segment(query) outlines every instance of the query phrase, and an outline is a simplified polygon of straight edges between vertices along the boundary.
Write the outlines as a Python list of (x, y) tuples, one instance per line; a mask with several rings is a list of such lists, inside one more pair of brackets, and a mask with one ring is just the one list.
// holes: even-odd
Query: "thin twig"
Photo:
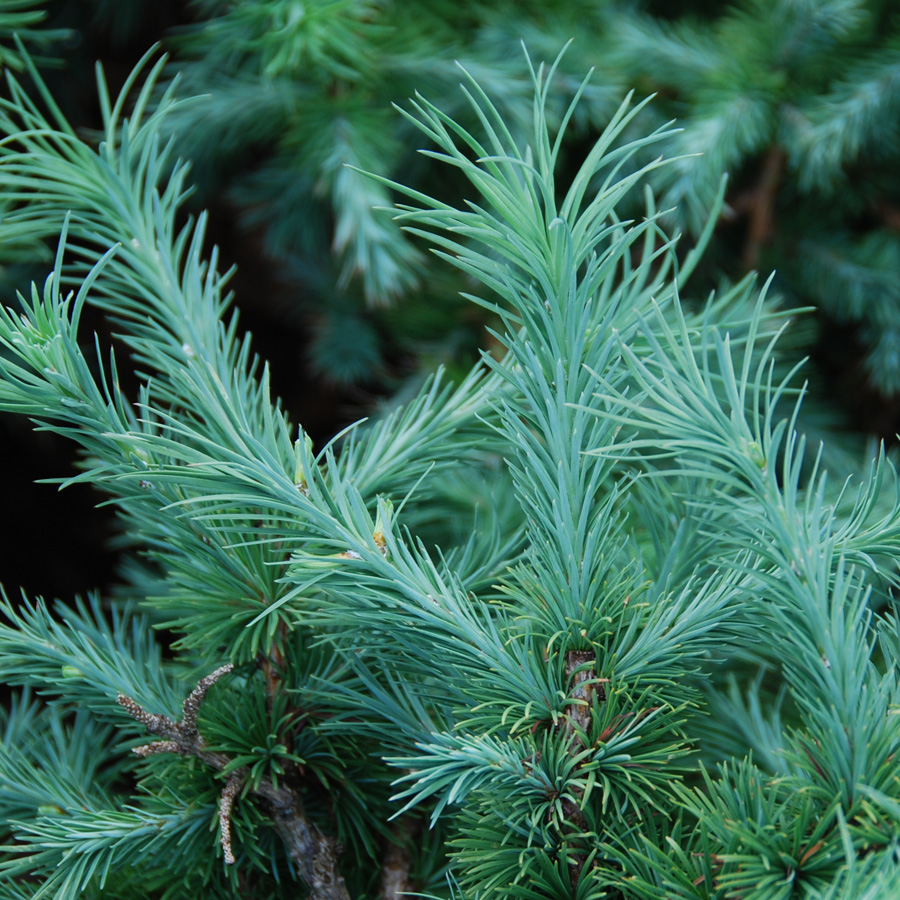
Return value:
[(231, 837), (231, 813), (234, 801), (241, 787), (242, 779), (236, 772), (230, 775), (222, 791), (220, 801), (220, 840), (223, 851), (224, 859), (226, 864), (232, 864), (236, 861), (232, 850)]

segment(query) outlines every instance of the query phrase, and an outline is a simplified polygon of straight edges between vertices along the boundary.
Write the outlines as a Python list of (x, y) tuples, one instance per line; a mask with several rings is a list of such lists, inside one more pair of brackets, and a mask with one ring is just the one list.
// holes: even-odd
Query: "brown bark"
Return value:
[(269, 813), (274, 828), (281, 838), (287, 851), (308, 890), (310, 900), (350, 900), (350, 896), (338, 867), (339, 849), (335, 839), (322, 833), (306, 816), (300, 799), (286, 788), (276, 788), (266, 779), (254, 793), (262, 800), (262, 806)]
[(382, 861), (380, 897), (384, 900), (399, 900), (406, 894), (413, 893), (417, 890), (410, 876), (410, 871), (412, 862), (409, 850), (410, 843), (419, 827), (418, 821), (406, 818), (402, 820), (395, 830), (392, 838), (384, 841), (384, 851)]
[(875, 203), (875, 208), (886, 227), (896, 231), (900, 231), (900, 209), (894, 207), (884, 200), (881, 200)]
[(761, 250), (771, 239), (774, 229), (774, 211), (777, 188), (786, 162), (786, 155), (783, 149), (776, 144), (770, 148), (763, 162), (760, 178), (756, 188), (742, 198), (743, 202), (735, 204), (735, 209), (743, 205), (749, 213), (749, 222), (746, 241), (743, 253), (744, 264), (749, 268), (755, 268), (758, 264)]

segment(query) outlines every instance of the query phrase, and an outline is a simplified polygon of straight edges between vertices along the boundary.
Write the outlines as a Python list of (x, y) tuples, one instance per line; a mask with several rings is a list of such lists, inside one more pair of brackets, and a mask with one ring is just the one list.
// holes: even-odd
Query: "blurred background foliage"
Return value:
[[(702, 227), (723, 173), (728, 172), (727, 203), (699, 278), (711, 289), (736, 280), (748, 270), (777, 271), (775, 289), (786, 305), (815, 308), (795, 329), (795, 353), (812, 357), (821, 387), (809, 428), (844, 429), (848, 449), (865, 433), (891, 440), (900, 427), (900, 17), (896, 0), (596, 0), (497, 2), (451, 0), (158, 0), (0, 0), (0, 63), (15, 70), (23, 63), (11, 35), (16, 31), (36, 58), (68, 117), (88, 131), (97, 124), (93, 64), (100, 59), (114, 90), (148, 46), (160, 41), (181, 96), (197, 96), (171, 123), (171, 139), (193, 166), (194, 210), (211, 209), (212, 237), (238, 269), (233, 281), (244, 324), (254, 332), (257, 350), (272, 363), (274, 388), (311, 433), (321, 440), (438, 364), (463, 373), (490, 342), (490, 322), (457, 296), (468, 287), (379, 209), (394, 202), (390, 190), (356, 170), (365, 169), (459, 203), (464, 189), (418, 150), (422, 141), (392, 106), (419, 92), (469, 127), (460, 101), (458, 61), (478, 79), (515, 129), (531, 121), (530, 92), (522, 42), (534, 59), (551, 59), (572, 39), (555, 84), (559, 115), (590, 68), (596, 70), (568, 133), (562, 160), (576, 166), (628, 89), (658, 95), (632, 127), (636, 134), (675, 118), (683, 129), (666, 150), (680, 162), (659, 170), (658, 201), (686, 252)], [(0, 248), (5, 303), (40, 259), (43, 249), (24, 235), (20, 244)], [(2, 423), (5, 467), (24, 491), (20, 454), (35, 458), (13, 423)], [(77, 590), (104, 581), (110, 570), (103, 576), (76, 575)], [(41, 474), (60, 474), (68, 464), (40, 464)]]

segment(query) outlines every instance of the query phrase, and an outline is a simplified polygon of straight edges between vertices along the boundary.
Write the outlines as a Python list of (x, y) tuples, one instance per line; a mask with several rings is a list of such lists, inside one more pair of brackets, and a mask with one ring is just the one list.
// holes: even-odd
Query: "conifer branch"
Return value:
[[(272, 826), (284, 842), (285, 850), (294, 863), (313, 900), (349, 900), (349, 894), (337, 867), (339, 852), (337, 840), (326, 835), (306, 817), (300, 796), (284, 785), (277, 786), (265, 776), (250, 788), (250, 792), (258, 797), (271, 818)], [(201, 704), (209, 689), (223, 676), (233, 670), (232, 664), (226, 664), (201, 679), (184, 702), (182, 720), (177, 723), (165, 716), (147, 712), (131, 698), (119, 693), (116, 702), (151, 733), (168, 739), (135, 748), (133, 752), (141, 757), (167, 752), (196, 757), (218, 771), (224, 771), (232, 762), (226, 754), (209, 750), (197, 727), (197, 718)], [(221, 794), (219, 807), (220, 842), (226, 864), (232, 865), (235, 861), (231, 837), (231, 819), (233, 804), (249, 773), (247, 767), (240, 767), (230, 772)]]

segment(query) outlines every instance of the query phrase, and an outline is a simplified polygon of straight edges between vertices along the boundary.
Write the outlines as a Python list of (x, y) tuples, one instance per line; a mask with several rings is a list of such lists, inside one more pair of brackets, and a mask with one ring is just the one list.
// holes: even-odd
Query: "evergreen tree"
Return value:
[[(40, 600), (5, 601), (0, 638), (0, 675), (19, 692), (4, 716), (0, 755), (1, 897), (43, 897), (393, 897), (403, 890), (497, 898), (890, 898), (900, 872), (898, 622), (889, 601), (900, 553), (900, 483), (882, 454), (852, 483), (831, 485), (796, 428), (802, 392), (776, 365), (785, 320), (750, 276), (703, 303), (683, 299), (723, 200), (720, 192), (699, 247), (679, 261), (647, 181), (670, 164), (648, 152), (673, 138), (665, 128), (628, 140), (648, 106), (625, 101), (569, 180), (556, 180), (566, 127), (577, 114), (580, 90), (557, 128), (548, 121), (553, 71), (533, 71), (533, 112), (526, 142), (475, 79), (463, 75), (473, 128), (421, 98), (405, 117), (438, 148), (426, 152), (467, 180), (469, 203), (457, 206), (404, 185), (400, 222), (479, 286), (470, 296), (497, 316), (496, 348), (458, 385), (436, 375), (403, 407), (315, 449), (271, 395), (268, 375), (240, 330), (202, 218), (181, 222), (187, 175), (162, 137), (180, 106), (171, 90), (151, 105), (164, 62), (155, 62), (139, 89), (137, 71), (115, 101), (99, 79), (105, 132), (96, 148), (72, 130), (44, 87), (40, 108), (12, 78), (0, 125), (0, 187), (16, 210), (0, 224), (0, 235), (62, 236), (48, 280), (0, 315), (0, 407), (73, 439), (83, 452), (75, 480), (93, 484), (116, 506), (134, 553), (127, 584), (115, 596), (48, 605)], [(121, 356), (78, 331), (87, 304), (111, 317), (141, 387), (131, 398), (120, 383)], [(621, 217), (636, 194), (643, 215)]]

